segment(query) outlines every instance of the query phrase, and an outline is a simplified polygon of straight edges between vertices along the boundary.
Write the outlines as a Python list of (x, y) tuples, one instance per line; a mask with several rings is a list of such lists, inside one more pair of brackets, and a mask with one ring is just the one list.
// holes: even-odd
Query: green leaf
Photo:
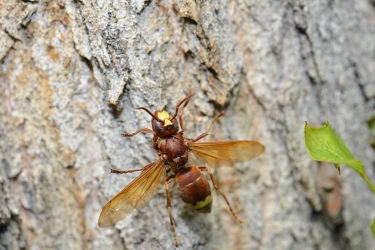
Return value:
[(370, 228), (372, 233), (375, 239), (375, 218), (370, 224)]
[(305, 138), (305, 144), (312, 158), (317, 161), (328, 162), (334, 163), (335, 167), (340, 171), (340, 165), (345, 164), (349, 166), (357, 172), (365, 181), (369, 186), (375, 194), (375, 187), (365, 172), (365, 167), (362, 162), (355, 158), (354, 157), (343, 141), (331, 126), (327, 120), (326, 124), (320, 127), (316, 128), (310, 127), (306, 121), (305, 126), (304, 134)]

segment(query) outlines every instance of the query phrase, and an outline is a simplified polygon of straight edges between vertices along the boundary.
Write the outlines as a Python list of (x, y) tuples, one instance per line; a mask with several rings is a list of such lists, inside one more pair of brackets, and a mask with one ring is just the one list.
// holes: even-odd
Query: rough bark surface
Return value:
[(177, 235), (182, 249), (373, 249), (375, 244), (368, 225), (375, 216), (375, 198), (361, 178), (347, 167), (343, 167), (341, 176), (330, 164), (319, 164), (310, 158), (303, 141), (303, 128), (305, 120), (315, 126), (323, 124), (327, 118), (355, 155), (366, 164), (368, 175), (374, 177), (375, 154), (368, 144), (369, 132), (365, 121), (372, 115), (375, 103), (375, 10), (372, 0), (323, 1), (293, 0), (288, 1), (220, 0), (115, 0), (62, 0), (58, 1), (36, 0), (0, 0), (0, 249), (175, 249), (163, 189), (142, 211), (136, 211), (113, 228), (99, 229), (97, 219), (104, 204), (137, 175), (111, 175), (108, 168), (129, 169), (140, 168), (156, 159), (149, 135), (141, 134), (131, 138), (121, 138), (121, 133), (134, 131), (141, 127), (150, 127), (150, 117), (143, 111), (134, 111), (134, 107), (145, 106), (152, 110), (165, 108), (172, 112), (175, 104), (190, 92), (197, 93), (185, 111), (186, 135), (192, 137), (203, 132), (218, 111), (225, 109), (227, 113), (213, 129), (211, 139), (250, 139), (259, 141), (266, 146), (266, 152), (254, 161), (231, 168), (216, 169), (216, 176), (238, 215), (245, 222), (241, 225), (234, 222), (223, 199), (214, 191), (213, 211), (207, 215), (193, 213), (180, 201), (175, 185), (171, 185), (173, 209)]

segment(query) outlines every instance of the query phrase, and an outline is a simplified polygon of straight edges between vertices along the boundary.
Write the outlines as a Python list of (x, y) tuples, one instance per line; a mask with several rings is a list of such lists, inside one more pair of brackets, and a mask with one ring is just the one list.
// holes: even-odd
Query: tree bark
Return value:
[(184, 112), (185, 135), (192, 138), (205, 131), (215, 114), (223, 110), (227, 112), (213, 128), (209, 139), (238, 139), (257, 140), (266, 146), (266, 153), (249, 163), (214, 170), (221, 187), (244, 224), (235, 224), (223, 199), (213, 190), (214, 202), (211, 214), (194, 214), (180, 199), (175, 185), (171, 183), (172, 210), (181, 249), (372, 249), (375, 242), (368, 225), (375, 216), (375, 198), (362, 179), (352, 170), (344, 166), (340, 176), (332, 165), (313, 161), (305, 148), (303, 134), (304, 121), (315, 126), (322, 125), (328, 119), (356, 157), (365, 164), (369, 176), (374, 178), (375, 155), (368, 143), (370, 132), (365, 121), (371, 117), (375, 104), (375, 9), (370, 0), (322, 1), (185, 0), (117, 1), (83, 0), (38, 1), (0, 0), (0, 77), (1, 91), (0, 114), (0, 249), (174, 249), (164, 190), (160, 191), (143, 210), (135, 212), (112, 228), (102, 229), (97, 226), (98, 215), (106, 202), (130, 182), (138, 174), (110, 175), (109, 168), (125, 170), (139, 168), (157, 159), (148, 134), (140, 134), (131, 138), (122, 138), (120, 134), (151, 126), (149, 114), (133, 109), (140, 106), (154, 110), (163, 108), (172, 113), (177, 102), (191, 92), (196, 93)]

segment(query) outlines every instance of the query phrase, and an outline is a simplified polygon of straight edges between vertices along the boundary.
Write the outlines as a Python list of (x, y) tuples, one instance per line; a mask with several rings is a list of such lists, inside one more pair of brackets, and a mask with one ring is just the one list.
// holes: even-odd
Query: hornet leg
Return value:
[(110, 171), (110, 173), (121, 174), (134, 173), (132, 172), (142, 171), (146, 170), (155, 164), (155, 162), (154, 162), (152, 163), (151, 163), (147, 165), (142, 168), (137, 169), (125, 170), (116, 170), (111, 168)]
[(218, 119), (219, 118), (225, 114), (225, 111), (224, 111), (219, 114), (215, 116), (215, 117), (212, 121), (207, 130), (207, 131), (200, 135), (196, 138), (192, 140), (192, 142), (196, 142), (203, 138), (207, 136), (210, 130), (213, 125)]
[(147, 133), (155, 133), (150, 129), (146, 128), (142, 128), (133, 133), (125, 133), (121, 135), (124, 137), (131, 137), (136, 135), (137, 134), (142, 132)]
[(178, 243), (177, 236), (175, 230), (171, 208), (171, 201), (169, 192), (169, 188), (168, 184), (173, 180), (174, 180), (175, 176), (173, 175), (171, 176), (169, 176), (165, 181), (166, 196), (167, 202), (167, 206), (170, 219), (171, 228), (173, 235), (173, 237), (175, 242), (175, 246), (178, 247)]
[(217, 183), (216, 180), (213, 175), (209, 167), (207, 166), (199, 167), (199, 169), (202, 171), (207, 171), (210, 176), (211, 179), (215, 189), (220, 193), (225, 200), (234, 218), (237, 222), (242, 223), (242, 222), (237, 216), (234, 212), (231, 206), (230, 205), (228, 200), (224, 194), (220, 189), (220, 188)]

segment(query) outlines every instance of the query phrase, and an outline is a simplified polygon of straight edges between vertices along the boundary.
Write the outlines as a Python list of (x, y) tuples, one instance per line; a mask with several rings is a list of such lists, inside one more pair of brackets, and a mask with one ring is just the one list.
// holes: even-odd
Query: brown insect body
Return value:
[(181, 169), (185, 167), (185, 166), (188, 161), (188, 148), (185, 144), (184, 138), (182, 134), (180, 132), (179, 134), (171, 136), (167, 138), (161, 139), (159, 143), (159, 156), (164, 155), (166, 155), (166, 163), (170, 166), (172, 170), (176, 173)]
[[(135, 209), (142, 209), (151, 199), (156, 193), (160, 183), (164, 183), (166, 191), (167, 205), (173, 234), (176, 246), (178, 246), (177, 237), (175, 232), (171, 209), (171, 203), (168, 183), (175, 180), (177, 185), (180, 196), (185, 203), (196, 212), (203, 213), (208, 213), (211, 211), (212, 201), (211, 189), (207, 179), (201, 171), (207, 171), (212, 181), (215, 188), (224, 198), (234, 218), (240, 221), (233, 211), (225, 195), (221, 192), (209, 167), (205, 166), (200, 167), (194, 166), (186, 167), (189, 158), (188, 153), (191, 152), (214, 167), (222, 164), (231, 166), (235, 163), (247, 161), (263, 153), (264, 149), (263, 145), (254, 141), (227, 141), (197, 142), (206, 136), (214, 123), (224, 112), (217, 115), (211, 123), (207, 131), (194, 139), (186, 139), (183, 135), (183, 122), (181, 117), (185, 106), (189, 103), (189, 99), (194, 94), (190, 94), (177, 104), (175, 114), (170, 118), (169, 114), (165, 111), (157, 111), (153, 114), (147, 109), (142, 107), (137, 109), (142, 109), (149, 113), (153, 118), (151, 122), (153, 129), (143, 128), (131, 134), (122, 134), (126, 137), (133, 136), (141, 132), (153, 133), (153, 146), (159, 156), (158, 160), (139, 169), (121, 171), (117, 170), (111, 170), (111, 172), (120, 174), (141, 171), (143, 172), (130, 183), (119, 193), (106, 204), (100, 215), (98, 223), (100, 227), (108, 227), (123, 219)], [(166, 178), (166, 167), (170, 168), (174, 174)], [(175, 119), (182, 104), (184, 104), (180, 113), (179, 122)]]
[(192, 209), (197, 212), (202, 213), (210, 213), (212, 204), (212, 198), (210, 186), (206, 178), (197, 166), (194, 166), (185, 168), (178, 172), (175, 178), (180, 196), (185, 203)]
[[(154, 117), (151, 122), (154, 133), (155, 132), (153, 140), (157, 142), (155, 148), (161, 158), (162, 157), (175, 174), (179, 193), (181, 198), (189, 207), (198, 212), (210, 212), (211, 210), (212, 199), (210, 187), (208, 181), (197, 166), (185, 168), (188, 161), (188, 147), (182, 132), (178, 133), (179, 129), (179, 126), (176, 119), (173, 120), (171, 124), (165, 127), (163, 122), (157, 121)], [(161, 113), (166, 111), (158, 111), (153, 114), (160, 119)], [(202, 204), (206, 204), (203, 209)], [(205, 203), (209, 202), (209, 206)]]

